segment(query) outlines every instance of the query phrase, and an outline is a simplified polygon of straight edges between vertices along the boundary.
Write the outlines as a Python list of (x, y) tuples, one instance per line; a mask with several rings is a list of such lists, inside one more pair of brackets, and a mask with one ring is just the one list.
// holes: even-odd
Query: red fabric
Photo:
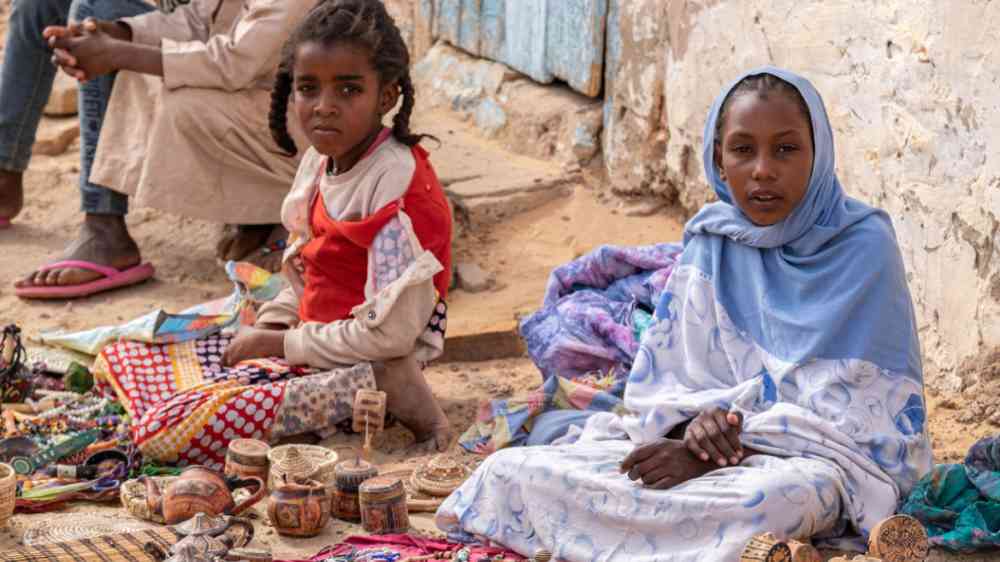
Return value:
[(424, 556), (440, 553), (452, 553), (462, 548), (470, 548), (470, 554), (469, 561), (473, 562), (483, 557), (493, 557), (501, 554), (506, 560), (524, 560), (524, 557), (511, 550), (495, 546), (473, 545), (466, 545), (445, 540), (434, 540), (410, 534), (389, 534), (387, 535), (352, 536), (338, 544), (327, 548), (308, 560), (286, 560), (274, 562), (320, 562), (332, 556), (340, 556), (348, 554), (355, 549), (359, 551), (370, 549), (386, 548), (399, 554), (399, 562), (409, 557)]
[(427, 152), (417, 146), (411, 149), (416, 163), (413, 177), (403, 198), (387, 205), (369, 217), (358, 221), (336, 221), (331, 218), (320, 195), (316, 197), (311, 209), (310, 221), (313, 237), (302, 249), (301, 256), (305, 266), (304, 283), (305, 287), (300, 303), (300, 316), (303, 321), (331, 322), (350, 318), (352, 309), (365, 301), (364, 290), (368, 273), (368, 251), (378, 233), (401, 209), (405, 210), (413, 225), (414, 231), (423, 248), (432, 252), (445, 269), (434, 277), (434, 283), (442, 299), (446, 298), (450, 281), (451, 261), (451, 215), (443, 189), (427, 157)]

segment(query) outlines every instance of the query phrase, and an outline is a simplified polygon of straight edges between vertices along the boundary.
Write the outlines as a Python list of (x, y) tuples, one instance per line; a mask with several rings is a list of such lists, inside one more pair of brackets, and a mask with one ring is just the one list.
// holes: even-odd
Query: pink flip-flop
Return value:
[(39, 286), (15, 288), (16, 296), (27, 299), (69, 299), (83, 297), (110, 290), (140, 283), (153, 277), (155, 270), (151, 264), (145, 263), (123, 270), (86, 261), (76, 260), (65, 260), (43, 266), (37, 271), (42, 272), (58, 269), (81, 269), (101, 274), (104, 278), (77, 285), (55, 286)]

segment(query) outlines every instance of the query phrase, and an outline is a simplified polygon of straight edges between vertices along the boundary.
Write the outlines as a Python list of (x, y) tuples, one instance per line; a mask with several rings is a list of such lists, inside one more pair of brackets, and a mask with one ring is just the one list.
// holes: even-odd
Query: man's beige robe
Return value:
[[(317, 0), (195, 0), (170, 14), (155, 12), (122, 20), (132, 28), (134, 42), (161, 47), (163, 53), (164, 77), (119, 72), (105, 118), (90, 182), (133, 196), (132, 205), (156, 208), (183, 216), (234, 224), (280, 223), (281, 206), (295, 176), (299, 158), (285, 157), (271, 138), (268, 123), (271, 87), (284, 42)], [(289, 112), (289, 130), (300, 140), (292, 116)], [(307, 147), (299, 140), (300, 154)]]

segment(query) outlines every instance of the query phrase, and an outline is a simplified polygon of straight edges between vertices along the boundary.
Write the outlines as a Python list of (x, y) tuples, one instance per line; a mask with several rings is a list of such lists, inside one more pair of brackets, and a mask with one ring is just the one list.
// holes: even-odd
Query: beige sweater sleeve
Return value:
[(155, 46), (160, 46), (163, 39), (169, 39), (175, 41), (204, 41), (209, 38), (211, 21), (213, 13), (222, 0), (193, 0), (190, 4), (180, 6), (171, 13), (167, 14), (158, 10), (137, 16), (118, 20), (130, 26), (132, 33), (132, 41), (139, 44)]
[(185, 9), (180, 9), (169, 15), (146, 15), (123, 21), (132, 26), (134, 35), (138, 24), (140, 40), (152, 44), (158, 44), (162, 51), (165, 87), (172, 89), (191, 87), (237, 91), (257, 85), (261, 79), (271, 76), (277, 68), (284, 43), (315, 4), (315, 0), (248, 0), (242, 14), (230, 32), (209, 35), (212, 12), (206, 13), (205, 8), (219, 2), (207, 0), (195, 1)]
[[(329, 368), (361, 362), (379, 361), (401, 357), (411, 353), (415, 347), (418, 338), (424, 330), (436, 304), (436, 292), (433, 285), (433, 277), (422, 280), (400, 280), (403, 284), (395, 295), (381, 294), (360, 307), (354, 318), (330, 323), (308, 322), (286, 332), (284, 341), (285, 357), (292, 364), (323, 368)], [(384, 317), (380, 317), (379, 308), (386, 308)], [(436, 262), (432, 254), (427, 254)]]

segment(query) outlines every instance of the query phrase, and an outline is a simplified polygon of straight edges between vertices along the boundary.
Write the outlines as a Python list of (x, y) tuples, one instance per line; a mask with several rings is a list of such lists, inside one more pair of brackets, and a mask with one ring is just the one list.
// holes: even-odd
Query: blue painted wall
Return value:
[[(605, 37), (609, 0), (421, 0), (420, 14), (433, 14), (432, 30), (435, 38), (442, 39), (474, 55), (503, 63), (542, 83), (549, 83), (561, 78), (578, 92), (593, 97), (600, 96), (604, 69)], [(422, 5), (434, 1), (433, 11)]]

